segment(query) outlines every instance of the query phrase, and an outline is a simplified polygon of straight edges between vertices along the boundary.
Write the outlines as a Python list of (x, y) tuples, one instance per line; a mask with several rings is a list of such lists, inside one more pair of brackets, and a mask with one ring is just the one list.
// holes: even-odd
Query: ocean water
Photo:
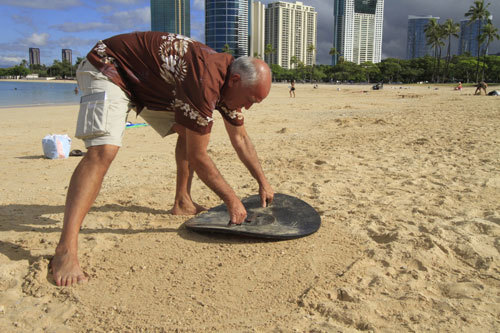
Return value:
[(0, 81), (0, 108), (11, 107), (62, 104), (78, 104), (80, 100), (80, 94), (75, 94), (76, 81), (73, 83), (61, 83), (39, 82), (24, 82)]

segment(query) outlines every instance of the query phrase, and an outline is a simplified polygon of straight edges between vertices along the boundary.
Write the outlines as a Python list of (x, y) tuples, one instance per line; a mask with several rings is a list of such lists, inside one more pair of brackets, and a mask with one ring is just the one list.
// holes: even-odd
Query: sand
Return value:
[[(65, 106), (1, 109), (0, 138), (2, 153), (0, 174), (0, 332), (161, 332), (165, 331), (228, 332), (323, 332), (390, 331), (491, 332), (500, 330), (500, 97), (472, 96), (474, 87), (458, 92), (449, 87), (405, 86), (385, 86), (383, 91), (372, 91), (369, 86), (326, 86), (297, 85), (297, 98), (289, 98), (287, 85), (276, 84), (265, 101), (246, 112), (246, 126), (257, 149), (263, 168), (276, 192), (297, 196), (312, 205), (322, 216), (322, 226), (316, 234), (300, 239), (276, 242), (192, 233), (182, 226), (188, 218), (169, 215), (175, 188), (174, 136), (163, 140), (149, 127), (127, 128), (123, 146), (107, 175), (98, 199), (84, 222), (79, 241), (81, 265), (91, 277), (86, 285), (68, 288), (56, 287), (46, 269), (61, 232), (65, 196), (70, 177), (81, 156), (63, 160), (43, 159), (41, 140), (49, 132), (73, 136), (78, 106)], [(258, 186), (232, 151), (220, 116), (216, 116), (209, 152), (219, 169), (241, 198), (256, 193)], [(197, 202), (211, 208), (222, 201), (195, 177), (192, 194)], [(85, 150), (81, 141), (75, 139), (71, 148)], [(143, 122), (133, 116), (129, 121)]]

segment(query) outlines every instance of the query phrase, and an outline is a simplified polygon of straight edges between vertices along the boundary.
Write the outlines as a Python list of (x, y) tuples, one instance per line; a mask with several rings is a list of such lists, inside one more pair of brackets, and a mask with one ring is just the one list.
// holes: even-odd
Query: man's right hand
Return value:
[(247, 216), (247, 212), (244, 206), (240, 200), (238, 199), (234, 199), (236, 200), (230, 202), (227, 204), (229, 216), (230, 216), (230, 222), (236, 224), (241, 224), (246, 221), (245, 220)]

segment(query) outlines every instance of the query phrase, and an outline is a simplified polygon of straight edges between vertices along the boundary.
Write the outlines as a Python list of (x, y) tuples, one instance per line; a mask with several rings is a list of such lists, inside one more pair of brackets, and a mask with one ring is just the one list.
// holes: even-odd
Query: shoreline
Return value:
[(0, 111), (2, 110), (11, 109), (30, 108), (42, 108), (46, 107), (63, 106), (78, 106), (80, 102), (75, 102), (77, 103), (57, 103), (39, 104), (25, 105), (5, 106), (0, 106)]
[(20, 80), (12, 79), (0, 79), (0, 82), (28, 82), (47, 83), (60, 83), (73, 84), (77, 84), (76, 78), (75, 80), (63, 80), (55, 79), (51, 80), (35, 79), (18, 79)]

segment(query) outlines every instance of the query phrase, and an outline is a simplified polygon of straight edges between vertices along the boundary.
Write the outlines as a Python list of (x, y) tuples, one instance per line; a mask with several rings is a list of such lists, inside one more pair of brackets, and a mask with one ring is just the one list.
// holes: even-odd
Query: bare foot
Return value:
[(52, 270), (53, 277), (57, 286), (69, 286), (73, 285), (77, 283), (84, 283), (88, 281), (87, 277), (80, 267), (78, 260), (77, 254), (66, 251), (58, 251), (56, 248), (56, 253), (51, 261), (50, 265)]
[(191, 201), (192, 202), (175, 202), (171, 212), (174, 215), (195, 215), (203, 211), (204, 211), (208, 210), (206, 208), (198, 204)]

